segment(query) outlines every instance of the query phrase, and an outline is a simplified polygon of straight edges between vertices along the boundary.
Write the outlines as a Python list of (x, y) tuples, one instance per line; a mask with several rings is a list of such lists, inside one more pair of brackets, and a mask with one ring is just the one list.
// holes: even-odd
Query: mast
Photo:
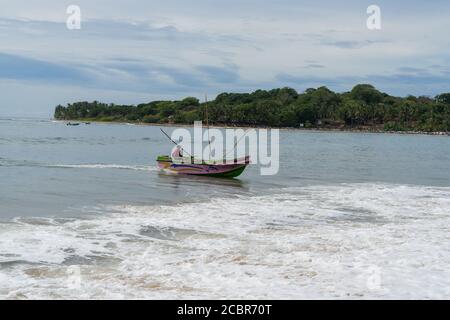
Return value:
[(209, 155), (208, 159), (210, 162), (211, 158), (211, 154), (210, 133), (209, 123), (208, 108), (208, 101), (207, 94), (205, 94), (205, 113), (206, 119), (207, 131), (208, 141), (209, 151)]

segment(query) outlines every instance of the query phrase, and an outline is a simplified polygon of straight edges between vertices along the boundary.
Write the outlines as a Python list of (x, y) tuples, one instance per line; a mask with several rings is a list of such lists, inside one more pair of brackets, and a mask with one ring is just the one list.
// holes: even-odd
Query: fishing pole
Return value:
[(246, 137), (247, 132), (251, 129), (248, 129), (250, 128), (246, 129), (244, 133), (236, 142), (231, 150), (230, 150), (225, 154), (224, 159), (225, 159), (233, 150), (234, 152), (236, 147), (243, 138)]
[(172, 139), (164, 130), (160, 128), (161, 132), (173, 143), (179, 147), (180, 147), (182, 151), (186, 153), (187, 155), (192, 157), (192, 155), (183, 149), (178, 143), (173, 140)]

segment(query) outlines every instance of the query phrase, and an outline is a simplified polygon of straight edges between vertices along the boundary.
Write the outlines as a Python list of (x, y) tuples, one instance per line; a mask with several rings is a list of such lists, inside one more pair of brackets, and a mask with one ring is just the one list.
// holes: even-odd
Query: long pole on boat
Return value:
[(206, 116), (207, 132), (208, 138), (209, 154), (208, 159), (210, 162), (211, 158), (211, 149), (210, 132), (209, 123), (208, 106), (208, 101), (207, 94), (205, 94), (205, 110)]
[(224, 160), (226, 160), (226, 157), (232, 152), (234, 152), (237, 146), (241, 140), (245, 137), (246, 137), (247, 132), (251, 129), (247, 128), (249, 129), (246, 129), (243, 135), (238, 139), (236, 141), (232, 149), (231, 149), (227, 152), (226, 152), (224, 156)]
[(160, 128), (161, 131), (172, 143), (181, 148), (181, 150), (189, 156), (193, 156), (190, 154), (181, 147), (178, 143), (173, 140), (172, 139), (164, 130)]

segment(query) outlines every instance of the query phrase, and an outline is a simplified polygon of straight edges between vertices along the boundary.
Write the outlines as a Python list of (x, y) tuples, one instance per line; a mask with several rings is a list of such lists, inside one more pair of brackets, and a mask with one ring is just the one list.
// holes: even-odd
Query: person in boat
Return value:
[(172, 153), (172, 159), (177, 159), (178, 157), (178, 159), (183, 157), (183, 154), (181, 146), (177, 145)]

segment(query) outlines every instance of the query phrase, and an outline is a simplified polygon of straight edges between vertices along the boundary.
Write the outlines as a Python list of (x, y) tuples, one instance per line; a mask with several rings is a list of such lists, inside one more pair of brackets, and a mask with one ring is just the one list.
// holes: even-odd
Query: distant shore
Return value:
[[(252, 126), (216, 124), (211, 124), (210, 128), (215, 128), (246, 129), (250, 128), (261, 129), (271, 129), (290, 130), (312, 132), (338, 132), (361, 133), (373, 133), (396, 134), (421, 135), (450, 136), (450, 132), (436, 132), (414, 131), (391, 131), (383, 130), (379, 128), (357, 127), (352, 128), (348, 127), (339, 128), (327, 127), (312, 127), (308, 128), (294, 127), (280, 127), (258, 126)], [(120, 121), (104, 121), (85, 119), (74, 119), (68, 120), (52, 119), (55, 121), (66, 123), (78, 123), (82, 124), (84, 123), (107, 124), (132, 125), (144, 126), (167, 127), (186, 127), (193, 126), (193, 124), (167, 123), (150, 123), (142, 122)]]
[(214, 100), (202, 103), (196, 97), (186, 97), (181, 100), (160, 100), (142, 103), (137, 105), (119, 105), (111, 103), (81, 101), (55, 106), (54, 119), (80, 121), (97, 121), (160, 125), (161, 124), (178, 125), (192, 124), (195, 120), (206, 119), (217, 127), (248, 127), (332, 131), (389, 133), (408, 134), (448, 135), (450, 131), (450, 93), (443, 93), (434, 97), (416, 96), (399, 97), (391, 96), (378, 90), (370, 84), (357, 84), (348, 92), (336, 93), (326, 87), (310, 88), (300, 93), (294, 89), (287, 87), (268, 90), (257, 90), (251, 93), (219, 93)]

